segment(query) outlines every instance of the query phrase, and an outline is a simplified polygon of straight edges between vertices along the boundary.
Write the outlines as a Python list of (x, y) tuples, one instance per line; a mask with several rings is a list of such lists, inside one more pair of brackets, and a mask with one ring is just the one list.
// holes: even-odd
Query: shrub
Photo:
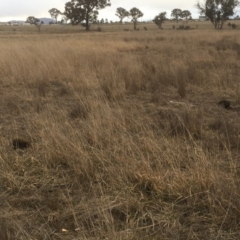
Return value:
[(232, 25), (229, 21), (228, 26), (230, 29), (232, 26), (232, 29), (236, 29), (237, 27), (237, 26), (234, 22)]
[(185, 29), (184, 28), (184, 25), (179, 25), (178, 29), (181, 30)]
[(181, 30), (189, 30), (190, 28), (190, 26), (186, 25), (187, 26), (183, 25), (180, 25), (178, 29)]

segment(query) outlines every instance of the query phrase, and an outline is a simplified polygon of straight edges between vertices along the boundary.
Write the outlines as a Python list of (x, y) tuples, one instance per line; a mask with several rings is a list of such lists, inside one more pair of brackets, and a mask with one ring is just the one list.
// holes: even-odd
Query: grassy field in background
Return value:
[[(133, 25), (103, 25), (102, 32), (92, 31), (86, 34), (81, 27), (61, 26), (43, 26), (40, 34), (34, 27), (0, 26), (0, 32), (0, 190), (0, 240), (77, 239), (157, 239), (161, 240), (178, 239), (218, 239), (231, 240), (240, 238), (240, 154), (240, 46), (239, 29), (233, 30), (227, 27), (217, 32), (209, 22), (191, 22), (192, 30), (180, 31), (172, 28), (177, 23), (166, 23), (161, 31), (151, 24), (139, 24), (140, 31), (123, 31)], [(12, 139), (21, 138), (32, 145), (24, 150), (13, 148)], [(228, 110), (217, 104), (223, 99), (232, 102)], [(142, 29), (146, 25), (148, 30)]]
[[(192, 30), (195, 29), (199, 30), (206, 29), (213, 30), (213, 26), (210, 21), (194, 21), (192, 20), (187, 23), (187, 25), (185, 21), (179, 21), (178, 23), (175, 21), (167, 21), (164, 23), (162, 25), (163, 30), (176, 30), (179, 26), (184, 25), (184, 26), (188, 25)], [(59, 33), (57, 34), (66, 33), (75, 33), (84, 32), (84, 28), (80, 25), (76, 26), (66, 25), (41, 25), (41, 34), (50, 34)], [(9, 34), (32, 34), (39, 33), (37, 29), (34, 25), (30, 26), (0, 26), (0, 35)], [(133, 31), (133, 23), (120, 24), (118, 23), (114, 23), (110, 24), (102, 24), (96, 25), (94, 23), (91, 27), (92, 31), (97, 31), (99, 26), (103, 32), (120, 32), (125, 30)], [(141, 22), (136, 26), (140, 31), (144, 31), (145, 26), (149, 31), (155, 31), (159, 30), (156, 24), (148, 22), (145, 23)], [(233, 30), (228, 27), (228, 23), (235, 24), (240, 28), (240, 20), (228, 20), (224, 26), (224, 30)]]

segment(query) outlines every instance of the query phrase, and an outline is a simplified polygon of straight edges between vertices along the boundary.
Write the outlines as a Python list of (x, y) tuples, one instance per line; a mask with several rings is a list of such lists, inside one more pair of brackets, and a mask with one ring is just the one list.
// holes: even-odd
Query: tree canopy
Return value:
[(175, 18), (177, 21), (178, 22), (180, 16), (181, 18), (182, 10), (177, 8), (175, 8), (177, 9), (173, 9), (171, 13), (171, 16)]
[(26, 19), (26, 23), (34, 24), (35, 25), (40, 23), (40, 20), (39, 19), (34, 17), (35, 16), (30, 16)]
[(119, 7), (118, 9), (117, 7), (116, 14), (115, 15), (120, 18), (120, 22), (122, 25), (122, 22), (124, 18), (129, 16), (130, 13), (125, 9), (121, 7)]
[(61, 11), (57, 10), (59, 9), (53, 8), (48, 11), (51, 17), (55, 19), (56, 21), (57, 24), (57, 19), (60, 14), (62, 14)]
[(181, 13), (181, 18), (187, 19), (185, 20), (188, 21), (191, 16), (191, 12), (188, 10), (183, 10)]
[(81, 23), (83, 21), (85, 12), (81, 7), (78, 7), (77, 3), (73, 1), (72, 1), (65, 3), (65, 9), (64, 14), (68, 20), (69, 18), (70, 20), (72, 25), (77, 25)]
[(222, 29), (225, 21), (231, 16), (234, 15), (234, 9), (238, 6), (239, 2), (238, 0), (205, 0), (205, 2), (203, 3), (198, 2), (196, 6), (199, 10), (201, 15), (205, 15), (211, 21), (215, 28), (216, 29)]
[(95, 22), (97, 19), (98, 14), (98, 10), (102, 9), (108, 6), (111, 6), (110, 0), (71, 0), (65, 4), (65, 10), (64, 14), (71, 22), (74, 25), (80, 24), (81, 22), (85, 21), (85, 25), (87, 31), (89, 28), (91, 22)]

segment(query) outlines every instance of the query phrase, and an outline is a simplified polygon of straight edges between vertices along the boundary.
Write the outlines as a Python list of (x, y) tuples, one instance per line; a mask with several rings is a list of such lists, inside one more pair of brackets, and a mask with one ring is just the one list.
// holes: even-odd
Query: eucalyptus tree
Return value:
[(185, 19), (186, 21), (187, 23), (188, 21), (191, 16), (191, 12), (188, 10), (183, 10), (181, 13), (181, 17)]
[(58, 16), (62, 14), (61, 11), (57, 10), (59, 9), (53, 8), (48, 11), (51, 17), (55, 19), (55, 20), (57, 24), (57, 20)]
[(127, 10), (121, 7), (120, 7), (118, 8), (117, 8), (115, 16), (116, 15), (120, 20), (121, 25), (122, 23), (124, 18), (128, 17), (130, 14)]
[(35, 16), (30, 16), (26, 19), (26, 23), (30, 23), (31, 25), (35, 25), (39, 32), (40, 32), (42, 23), (39, 19), (34, 17)]
[(131, 14), (129, 16), (133, 19), (131, 20), (134, 24), (134, 30), (137, 30), (137, 23), (138, 19), (142, 17), (144, 15), (138, 8), (134, 7), (135, 8), (130, 9), (129, 13)]
[(234, 10), (239, 4), (239, 0), (206, 0), (202, 3), (198, 2), (196, 6), (200, 12), (201, 15), (205, 15), (212, 23), (214, 25), (215, 29), (222, 29), (225, 22), (229, 17), (234, 15)]
[(162, 12), (158, 14), (153, 20), (154, 23), (160, 28), (161, 28), (163, 23), (164, 23), (166, 19), (166, 14), (168, 13), (164, 12)]
[(178, 24), (179, 17), (181, 17), (182, 10), (177, 8), (176, 8), (172, 10), (171, 15), (171, 16), (175, 18)]
[(91, 21), (92, 22), (96, 22), (97, 21), (98, 13), (99, 15), (98, 10), (104, 9), (105, 7), (110, 6), (111, 6), (110, 0), (71, 0), (65, 4), (65, 10), (64, 15), (70, 20), (73, 25), (81, 24), (84, 20), (86, 31), (88, 31), (89, 30)]

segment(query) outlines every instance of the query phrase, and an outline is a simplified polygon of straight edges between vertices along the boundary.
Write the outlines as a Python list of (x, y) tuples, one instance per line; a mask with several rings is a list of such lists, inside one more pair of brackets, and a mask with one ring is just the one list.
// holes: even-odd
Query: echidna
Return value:
[(20, 138), (16, 138), (12, 140), (12, 144), (14, 149), (24, 149), (29, 147), (30, 146), (30, 142), (27, 141), (23, 139)]
[(219, 105), (226, 109), (230, 109), (230, 102), (226, 100), (223, 100), (219, 102), (218, 105)]

